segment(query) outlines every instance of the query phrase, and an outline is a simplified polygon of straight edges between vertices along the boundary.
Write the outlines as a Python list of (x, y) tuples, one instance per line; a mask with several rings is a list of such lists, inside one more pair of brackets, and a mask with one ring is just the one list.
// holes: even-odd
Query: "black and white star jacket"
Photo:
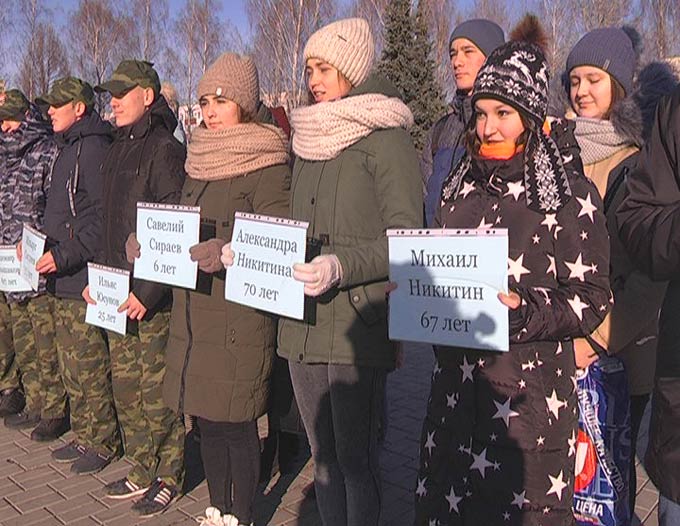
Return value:
[(576, 372), (572, 339), (590, 334), (602, 322), (610, 307), (608, 232), (597, 189), (584, 175), (577, 150), (561, 151), (571, 191), (556, 213), (540, 213), (526, 207), (522, 153), (507, 161), (474, 159), (455, 196), (443, 203), (435, 221), (444, 228), (509, 228), (508, 286), (522, 297), (521, 307), (510, 312), (510, 352), (496, 352), (441, 346), (435, 348), (437, 357), (422, 435), (420, 465), (416, 495), (416, 524), (469, 525), (502, 524), (543, 526), (573, 524), (572, 510), (577, 436)]

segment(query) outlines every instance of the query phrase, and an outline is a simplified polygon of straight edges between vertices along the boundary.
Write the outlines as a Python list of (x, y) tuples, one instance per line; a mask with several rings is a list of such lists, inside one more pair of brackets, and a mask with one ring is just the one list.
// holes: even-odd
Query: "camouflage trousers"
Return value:
[(10, 303), (15, 356), (22, 378), (26, 400), (27, 411), (38, 413), (45, 419), (65, 417), (67, 413), (67, 395), (60, 374), (57, 354), (54, 344), (54, 322), (51, 310), (49, 297), (45, 294), (19, 303)]
[(71, 426), (79, 443), (105, 454), (115, 454), (119, 449), (120, 443), (111, 382), (111, 372), (109, 352), (103, 331), (99, 328), (85, 323), (86, 304), (83, 300), (66, 299), (50, 297), (55, 326), (55, 339), (61, 376), (70, 400), (70, 412)]
[(169, 331), (169, 313), (157, 313), (152, 320), (139, 322), (138, 335), (128, 334), (124, 336), (108, 331), (111, 361), (113, 392), (126, 456), (136, 464), (128, 475), (129, 480), (142, 487), (147, 486), (157, 477), (180, 488), (183, 480), (184, 428), (180, 417), (164, 405), (162, 398), (162, 387), (165, 370), (165, 348)]
[(10, 309), (5, 299), (4, 294), (0, 293), (0, 391), (5, 389), (20, 388), (20, 382), (17, 364), (15, 358), (12, 330), (12, 322)]

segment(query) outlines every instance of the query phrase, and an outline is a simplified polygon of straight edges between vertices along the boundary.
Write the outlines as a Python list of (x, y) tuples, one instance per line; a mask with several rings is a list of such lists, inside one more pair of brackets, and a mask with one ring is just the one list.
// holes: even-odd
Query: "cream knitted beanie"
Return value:
[(304, 60), (311, 58), (317, 58), (329, 63), (341, 72), (355, 88), (366, 79), (373, 63), (375, 49), (373, 37), (368, 22), (361, 18), (349, 18), (336, 21), (320, 29), (311, 35), (304, 49)]
[(239, 55), (234, 53), (224, 53), (207, 69), (198, 84), (197, 94), (199, 98), (206, 95), (222, 96), (236, 103), (249, 115), (255, 115), (257, 111), (257, 106), (259, 99), (259, 86), (257, 70), (251, 57)]

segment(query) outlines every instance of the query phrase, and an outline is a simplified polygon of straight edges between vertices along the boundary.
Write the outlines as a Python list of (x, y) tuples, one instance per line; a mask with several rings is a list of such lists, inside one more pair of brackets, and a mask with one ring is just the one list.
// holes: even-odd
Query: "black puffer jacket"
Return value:
[(680, 309), (680, 192), (680, 88), (676, 88), (673, 94), (660, 102), (650, 137), (641, 155), (637, 169), (633, 171), (628, 180), (628, 195), (617, 212), (621, 239), (638, 265), (654, 279), (670, 281), (661, 311), (655, 386), (650, 437), (645, 466), (652, 480), (662, 494), (680, 503), (680, 325), (678, 321)]
[(52, 185), (47, 201), (44, 219), (44, 231), (48, 237), (47, 248), (52, 252), (58, 272), (48, 275), (47, 289), (58, 297), (81, 299), (81, 293), (87, 282), (87, 262), (92, 261), (100, 250), (101, 238), (101, 192), (102, 188), (101, 165), (112, 140), (112, 127), (103, 121), (95, 111), (73, 124), (67, 131), (56, 136), (59, 153), (52, 172)]
[[(103, 191), (103, 241), (102, 254), (99, 260), (106, 265), (131, 270), (132, 266), (127, 262), (125, 254), (125, 243), (129, 234), (136, 231), (136, 205), (139, 201), (175, 204), (179, 202), (185, 175), (184, 165), (186, 154), (184, 147), (173, 136), (177, 121), (163, 97), (159, 97), (143, 117), (133, 125), (118, 129), (113, 143), (103, 165), (104, 184)], [(148, 310), (145, 319), (149, 319), (158, 311), (169, 306), (171, 299), (171, 289), (160, 284), (134, 279), (130, 289)]]

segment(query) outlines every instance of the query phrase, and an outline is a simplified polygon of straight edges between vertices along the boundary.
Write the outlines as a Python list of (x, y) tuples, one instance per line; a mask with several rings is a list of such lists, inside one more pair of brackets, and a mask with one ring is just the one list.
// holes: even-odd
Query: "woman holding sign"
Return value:
[(260, 473), (260, 449), (256, 420), (266, 412), (270, 378), (276, 343), (276, 319), (262, 312), (224, 300), (224, 270), (220, 261), (220, 250), (231, 237), (235, 211), (277, 216), (288, 216), (290, 179), (286, 136), (278, 127), (255, 122), (259, 97), (258, 73), (251, 58), (225, 52), (204, 74), (197, 87), (204, 122), (193, 132), (189, 145), (186, 164), (187, 177), (182, 191), (181, 204), (201, 207), (201, 242), (190, 249), (192, 259), (198, 262), (199, 272), (197, 291), (175, 288), (166, 357), (167, 361), (163, 392), (165, 402), (177, 412), (197, 416), (201, 435), (201, 453), (208, 483), (211, 507), (206, 510), (205, 525), (250, 525), (253, 519), (252, 508)]
[[(309, 222), (308, 234), (320, 253), (309, 262), (294, 265), (294, 278), (305, 283), (305, 294), (314, 299), (315, 322), (281, 319), (279, 331), (279, 355), (288, 359), (294, 391), (314, 457), (317, 502), (324, 526), (378, 526), (381, 498), (378, 462), (378, 430), (387, 371), (395, 367), (395, 345), (387, 339), (385, 284), (388, 272), (386, 228), (412, 228), (422, 225), (422, 194), (417, 157), (406, 128), (413, 124), (413, 117), (393, 86), (379, 76), (369, 76), (375, 46), (366, 20), (348, 19), (335, 22), (312, 34), (304, 49), (308, 87), (315, 103), (292, 111), (293, 149), (297, 157), (293, 171), (291, 210), (293, 219)], [(224, 249), (223, 263), (233, 264), (233, 250)]]
[(536, 18), (529, 16), (512, 33), (510, 42), (492, 52), (476, 78), (471, 99), (476, 112), (465, 137), (467, 153), (444, 184), (442, 206), (437, 215), (438, 225), (448, 228), (509, 228), (508, 293), (499, 293), (499, 300), (509, 308), (510, 350), (505, 353), (439, 346), (421, 444), (421, 458), (416, 491), (416, 523), (458, 525), (500, 524), (572, 525), (575, 449), (577, 427), (573, 339), (589, 334), (603, 320), (610, 306), (607, 229), (597, 189), (583, 176), (571, 127), (555, 120), (549, 133), (544, 125), (548, 102), (548, 66), (540, 43), (545, 39)]

